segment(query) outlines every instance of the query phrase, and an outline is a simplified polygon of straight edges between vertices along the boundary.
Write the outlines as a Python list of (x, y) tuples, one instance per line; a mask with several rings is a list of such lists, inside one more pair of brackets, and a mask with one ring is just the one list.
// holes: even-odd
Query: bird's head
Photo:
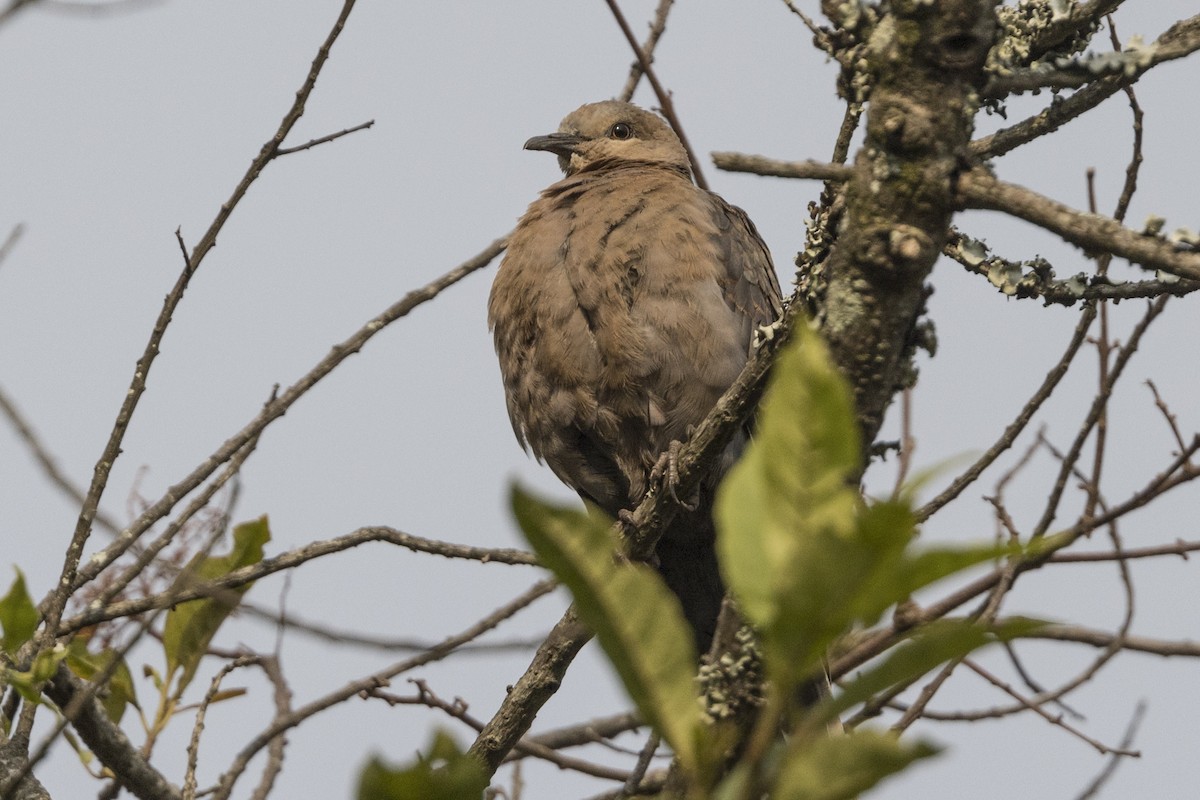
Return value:
[(540, 150), (556, 153), (564, 174), (568, 176), (602, 162), (637, 162), (656, 163), (682, 170), (690, 176), (691, 168), (687, 154), (678, 137), (661, 117), (632, 104), (614, 100), (585, 104), (564, 118), (557, 132), (531, 138), (523, 145), (526, 150)]

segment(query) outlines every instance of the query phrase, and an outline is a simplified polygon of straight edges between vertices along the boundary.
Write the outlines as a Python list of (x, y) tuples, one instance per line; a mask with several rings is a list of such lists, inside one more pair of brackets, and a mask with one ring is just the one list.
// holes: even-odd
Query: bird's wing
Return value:
[(725, 273), (721, 282), (727, 303), (750, 321), (753, 327), (767, 325), (779, 318), (783, 310), (782, 293), (769, 251), (753, 223), (743, 210), (726, 202), (718, 195), (709, 192), (714, 222), (723, 234), (720, 238), (724, 251)]

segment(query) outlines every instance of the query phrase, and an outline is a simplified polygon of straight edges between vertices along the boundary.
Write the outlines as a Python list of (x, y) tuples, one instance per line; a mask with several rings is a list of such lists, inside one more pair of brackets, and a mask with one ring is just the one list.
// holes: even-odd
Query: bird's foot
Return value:
[(679, 483), (678, 462), (683, 443), (677, 440), (672, 440), (669, 444), (667, 450), (662, 453), (649, 474), (652, 485), (661, 480), (673, 501), (687, 511), (695, 511), (699, 504), (699, 489), (686, 501), (680, 498), (677, 491)]

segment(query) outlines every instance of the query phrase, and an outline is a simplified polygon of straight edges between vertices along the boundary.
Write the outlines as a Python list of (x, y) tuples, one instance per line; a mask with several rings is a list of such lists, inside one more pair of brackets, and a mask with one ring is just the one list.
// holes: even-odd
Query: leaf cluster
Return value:
[(651, 567), (626, 560), (610, 525), (596, 515), (543, 503), (515, 487), (512, 500), (515, 516), (539, 557), (573, 592), (578, 613), (591, 627), (642, 715), (670, 743), (692, 797), (851, 798), (912, 762), (938, 752), (930, 743), (901, 741), (888, 733), (860, 730), (845, 735), (833, 724), (841, 713), (894, 686), (904, 686), (935, 667), (995, 640), (1028, 633), (1033, 623), (990, 628), (969, 621), (946, 622), (916, 630), (898, 647), (816, 704), (797, 702), (804, 689), (822, 681), (825, 655), (853, 628), (875, 624), (884, 613), (923, 587), (1010, 551), (992, 546), (914, 549), (915, 520), (910, 497), (868, 502), (855, 487), (860, 447), (849, 392), (818, 335), (802, 323), (779, 359), (764, 399), (756, 438), (720, 487), (715, 510), (721, 568), (737, 607), (756, 637), (765, 673), (761, 709), (732, 766), (729, 761), (733, 732), (698, 700), (695, 647), (677, 601)]

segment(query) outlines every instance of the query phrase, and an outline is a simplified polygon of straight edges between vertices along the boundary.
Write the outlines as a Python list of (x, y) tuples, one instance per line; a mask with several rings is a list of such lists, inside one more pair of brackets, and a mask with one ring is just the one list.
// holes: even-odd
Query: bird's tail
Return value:
[(725, 588), (719, 571), (715, 549), (715, 532), (711, 512), (711, 503), (703, 503), (695, 512), (682, 511), (665, 531), (657, 544), (658, 568), (667, 585), (680, 601), (687, 621), (694, 635), (699, 654), (706, 654), (713, 638)]

